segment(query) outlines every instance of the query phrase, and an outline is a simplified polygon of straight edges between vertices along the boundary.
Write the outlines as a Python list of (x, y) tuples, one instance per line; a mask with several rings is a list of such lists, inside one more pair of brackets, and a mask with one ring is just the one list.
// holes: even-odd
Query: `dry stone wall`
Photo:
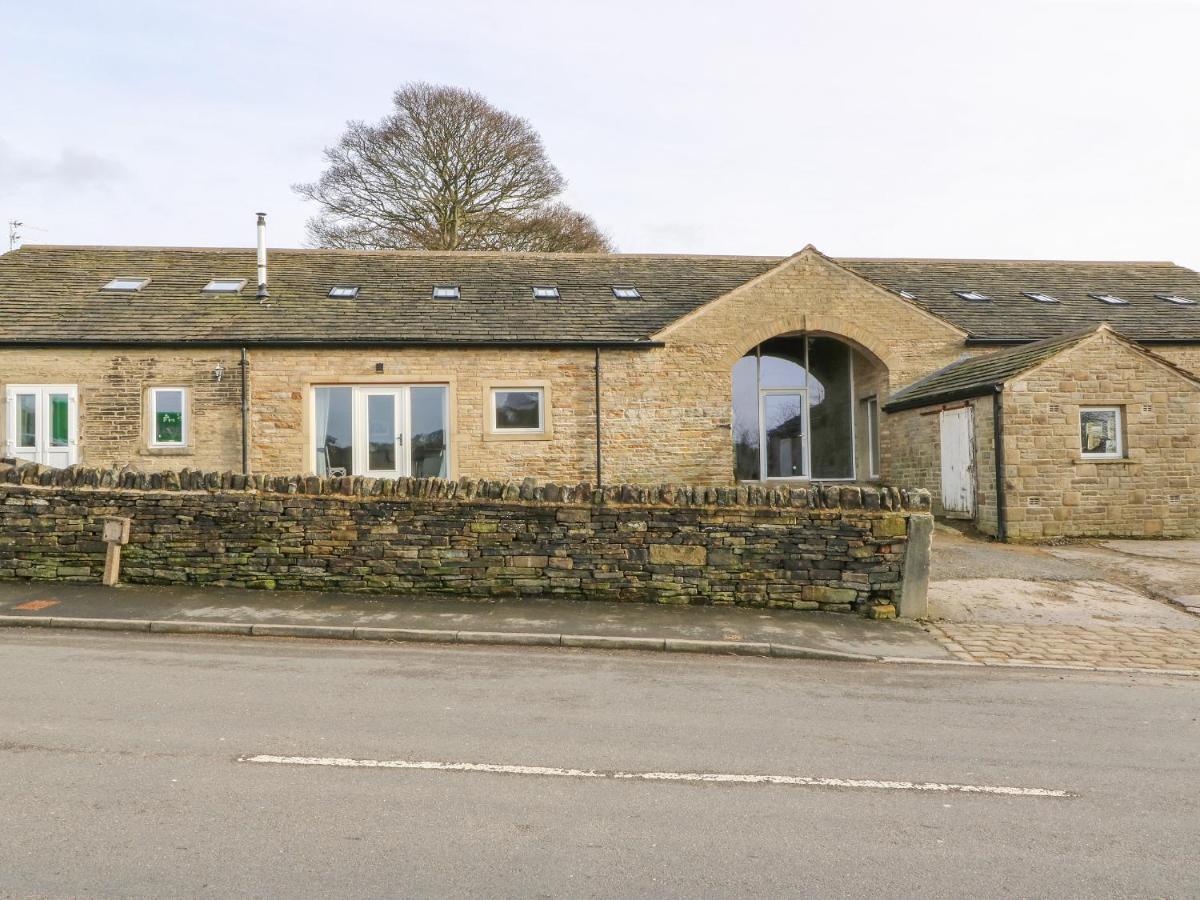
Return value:
[(487, 598), (517, 595), (559, 595), (573, 598), (786, 607), (875, 613), (900, 599), (909, 520), (930, 515), (927, 492), (837, 485), (797, 488), (562, 485), (478, 480), (384, 479), (251, 475), (184, 470), (151, 473), (77, 467), (58, 469), (0, 462), (0, 578), (98, 581), (104, 568), (103, 519), (114, 516), (132, 519), (131, 541), (124, 549), (122, 580), (150, 584), (200, 584), (391, 593), (447, 593)]

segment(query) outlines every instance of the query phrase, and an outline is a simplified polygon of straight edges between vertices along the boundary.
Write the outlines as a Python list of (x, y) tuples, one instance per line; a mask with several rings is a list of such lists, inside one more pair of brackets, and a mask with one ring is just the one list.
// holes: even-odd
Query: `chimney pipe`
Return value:
[(258, 281), (257, 298), (261, 300), (265, 299), (269, 296), (267, 288), (266, 239), (266, 213), (261, 212), (257, 214), (257, 277)]

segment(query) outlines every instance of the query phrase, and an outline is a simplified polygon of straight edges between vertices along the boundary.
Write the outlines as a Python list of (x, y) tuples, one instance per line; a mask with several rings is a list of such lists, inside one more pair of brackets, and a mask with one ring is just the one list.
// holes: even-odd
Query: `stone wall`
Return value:
[(124, 551), (122, 580), (150, 584), (189, 583), (390, 593), (451, 593), (469, 596), (552, 595), (581, 598), (877, 612), (900, 600), (910, 518), (928, 516), (929, 498), (924, 492), (838, 486), (768, 490), (750, 488), (562, 486), (524, 482), (248, 476), (188, 470), (158, 473), (0, 464), (0, 578), (96, 581), (101, 577), (105, 547), (100, 538), (105, 516), (132, 519), (131, 541)]
[[(36, 348), (27, 349), (0, 349), (0, 387), (15, 384), (76, 384), (78, 391), (80, 461), (91, 466), (134, 465), (147, 471), (188, 466), (200, 468), (241, 468), (241, 414), (240, 353), (236, 350), (200, 348), (149, 350), (105, 350), (70, 348)], [(188, 398), (188, 448), (150, 448), (147, 397), (153, 387), (184, 387)], [(8, 411), (4, 408), (5, 392), (0, 389), (0, 451), (7, 439)], [(219, 364), (224, 372), (219, 382), (213, 374)]]

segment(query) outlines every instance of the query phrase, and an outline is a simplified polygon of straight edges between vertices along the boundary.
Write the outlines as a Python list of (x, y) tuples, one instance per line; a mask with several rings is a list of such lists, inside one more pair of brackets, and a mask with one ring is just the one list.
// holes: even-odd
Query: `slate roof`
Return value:
[[(457, 253), (270, 249), (268, 303), (255, 299), (255, 252), (251, 249), (27, 246), (0, 257), (0, 343), (57, 343), (384, 344), (388, 343), (653, 344), (653, 336), (670, 323), (784, 262), (786, 257), (651, 255)], [(1028, 341), (1105, 322), (1138, 341), (1200, 342), (1200, 306), (1176, 306), (1153, 295), (1174, 292), (1200, 301), (1200, 274), (1173, 264), (922, 260), (844, 258), (832, 260), (888, 290), (910, 292), (918, 304), (968, 332), (968, 341)], [(202, 285), (217, 277), (247, 279), (247, 287), (238, 295), (204, 294)], [(104, 283), (117, 276), (151, 278), (144, 290), (131, 294), (100, 291)], [(432, 300), (433, 284), (460, 284), (461, 300)], [(328, 299), (332, 284), (360, 284), (357, 300)], [(561, 300), (534, 300), (531, 287), (543, 284), (559, 286)], [(1103, 291), (1129, 299), (1129, 306), (1111, 306), (1086, 296)], [(640, 300), (614, 298), (612, 285), (633, 285), (643, 294)], [(1045, 305), (1021, 295), (1022, 290), (1050, 292), (1063, 302)], [(963, 300), (952, 292), (976, 289), (994, 298), (988, 302)]]
[[(0, 341), (201, 342), (314, 342), (551, 343), (644, 342), (668, 323), (778, 264), (778, 258), (764, 257), (326, 251), (270, 249), (268, 256), (269, 302), (260, 304), (256, 298), (255, 250), (27, 246), (0, 258)], [(150, 276), (150, 283), (137, 293), (106, 293), (99, 288), (117, 276)], [(247, 278), (241, 294), (205, 294), (200, 290), (211, 278)], [(328, 299), (330, 286), (344, 283), (361, 285), (357, 300)], [(433, 300), (433, 284), (460, 284), (460, 300)], [(532, 285), (558, 285), (562, 300), (534, 300)], [(611, 293), (613, 284), (637, 286), (643, 299), (619, 300)]]
[[(1200, 273), (1168, 262), (1096, 262), (840, 258), (835, 261), (868, 279), (895, 292), (906, 291), (931, 312), (961, 327), (974, 341), (1025, 341), (1044, 338), (1106, 322), (1125, 336), (1138, 341), (1200, 341)], [(1196, 305), (1180, 306), (1159, 298), (1155, 294), (1176, 294), (1197, 301)], [(964, 300), (953, 292), (959, 290), (978, 291), (991, 298), (987, 301)], [(1110, 305), (1088, 295), (1113, 294), (1130, 302), (1122, 306)], [(1041, 303), (1022, 292), (1044, 292), (1059, 299), (1059, 303)]]
[[(891, 412), (933, 405), (992, 393), (995, 387), (1055, 356), (1106, 328), (1102, 325), (1074, 331), (1070, 333), (1004, 350), (958, 361), (898, 391), (884, 406), (885, 411)], [(1163, 364), (1176, 368), (1166, 360), (1155, 356)], [(1125, 340), (1121, 334), (1115, 334), (1118, 339)], [(1186, 377), (1192, 378), (1191, 374), (1180, 372)], [(1139, 352), (1147, 352), (1133, 345)]]

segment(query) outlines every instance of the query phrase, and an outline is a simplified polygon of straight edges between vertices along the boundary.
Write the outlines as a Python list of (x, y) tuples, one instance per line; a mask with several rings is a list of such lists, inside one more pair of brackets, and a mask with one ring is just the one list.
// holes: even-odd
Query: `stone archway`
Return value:
[(724, 362), (726, 368), (730, 368), (752, 348), (776, 336), (799, 333), (822, 334), (836, 338), (848, 344), (887, 370), (895, 368), (894, 355), (891, 344), (880, 334), (857, 323), (835, 316), (823, 314), (801, 313), (777, 318), (763, 323), (739, 336), (737, 344), (729, 349)]

